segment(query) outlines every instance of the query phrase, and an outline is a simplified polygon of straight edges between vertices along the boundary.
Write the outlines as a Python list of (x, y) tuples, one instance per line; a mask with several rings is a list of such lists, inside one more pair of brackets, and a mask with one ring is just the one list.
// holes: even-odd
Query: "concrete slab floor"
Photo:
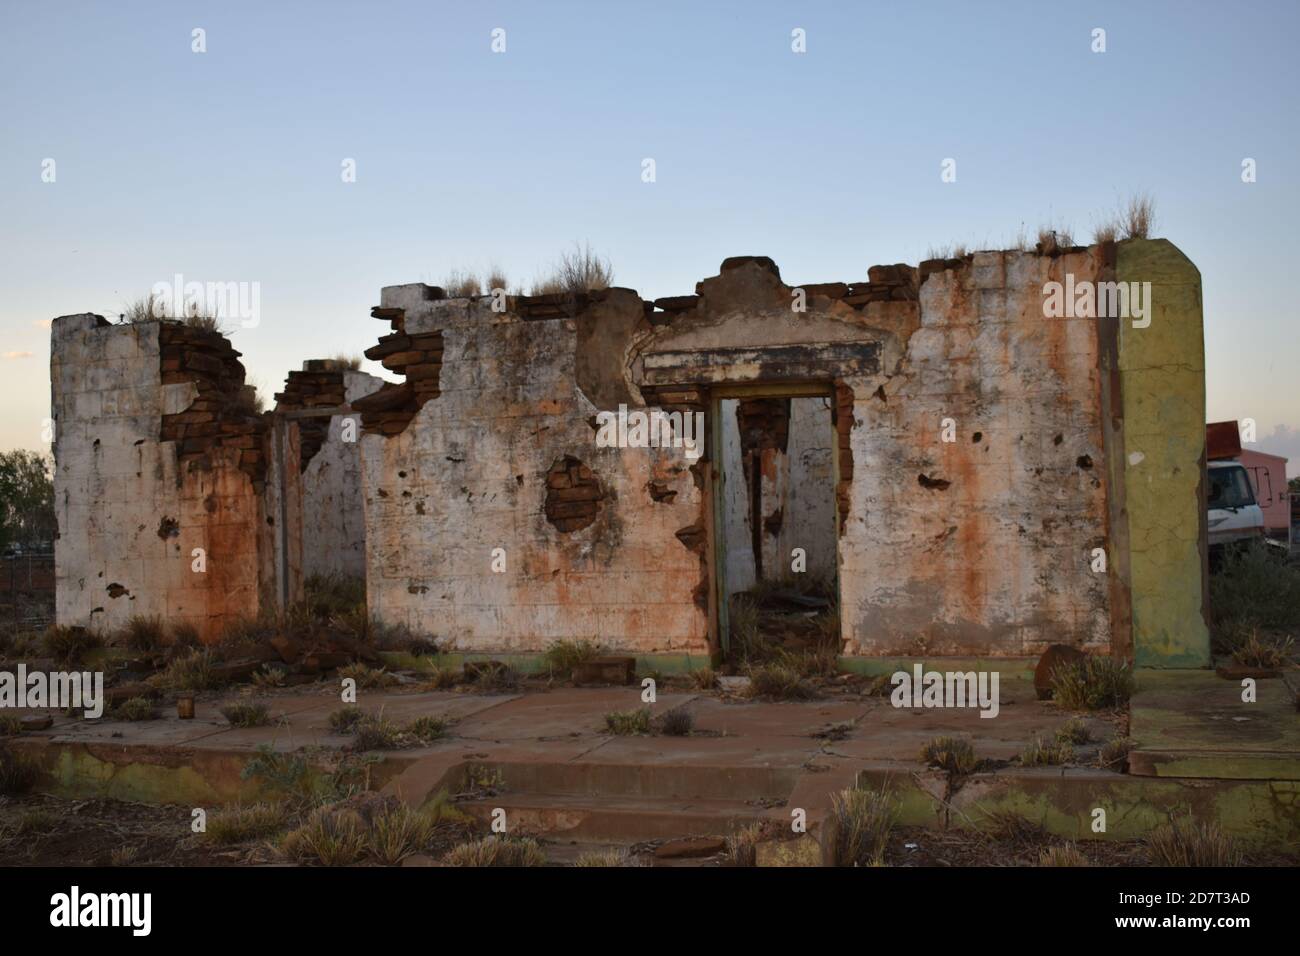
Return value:
[[(1254, 700), (1247, 700), (1242, 680), (1227, 680), (1210, 671), (1141, 671), (1131, 705), (1131, 735), (1137, 747), (1130, 757), (1131, 772), (1138, 775), (1240, 779), (1300, 780), (1300, 717), (1292, 690), (1280, 677), (1254, 680)], [(1293, 668), (1288, 674), (1291, 686), (1300, 686), (1300, 672)]]
[[(800, 766), (814, 755), (830, 751), (843, 758), (915, 764), (921, 745), (936, 735), (969, 736), (979, 755), (1003, 759), (1017, 753), (1037, 735), (1050, 736), (1069, 717), (1050, 702), (1037, 702), (1030, 681), (1014, 679), (1003, 682), (1001, 711), (995, 719), (981, 719), (976, 709), (894, 709), (887, 697), (857, 696), (808, 701), (770, 702), (726, 698), (714, 693), (661, 692), (654, 705), (641, 704), (639, 687), (564, 688), (505, 695), (479, 695), (446, 691), (423, 692), (359, 691), (358, 705), (401, 724), (423, 715), (438, 715), (452, 720), (448, 740), (457, 747), (502, 752), (498, 745), (510, 745), (516, 757), (543, 758), (552, 747), (558, 759), (575, 760), (574, 749), (593, 762), (643, 761), (727, 765)], [(345, 747), (349, 739), (329, 732), (329, 715), (343, 705), (334, 694), (280, 692), (273, 694), (231, 694), (196, 702), (196, 718), (181, 721), (170, 707), (159, 706), (160, 719), (149, 721), (84, 720), (56, 715), (52, 728), (27, 735), (61, 742), (112, 741), (119, 746), (179, 746), (251, 752), (264, 743), (282, 744), (290, 736), (300, 746)], [(688, 737), (651, 736), (611, 737), (604, 732), (604, 715), (610, 711), (634, 709), (647, 705), (655, 716), (682, 705), (696, 718)], [(266, 702), (273, 724), (255, 728), (232, 728), (219, 713), (224, 704), (245, 698)], [(1115, 720), (1093, 714), (1085, 719), (1098, 737), (1110, 737)], [(836, 740), (816, 735), (835, 730)]]
[[(603, 732), (605, 713), (642, 707), (639, 687), (559, 688), (491, 696), (457, 692), (359, 691), (359, 705), (402, 724), (424, 714), (451, 718), (448, 737), (426, 747), (383, 753), (388, 768), (377, 783), (416, 806), (442, 792), (459, 792), (473, 764), (495, 768), (509, 784), (510, 799), (541, 814), (565, 803), (550, 796), (564, 794), (594, 834), (609, 821), (596, 816), (599, 800), (631, 799), (662, 803), (667, 814), (683, 800), (706, 800), (707, 813), (722, 821), (744, 816), (786, 818), (793, 800), (815, 821), (828, 809), (831, 795), (862, 779), (918, 779), (927, 773), (918, 759), (922, 744), (938, 735), (970, 738), (978, 757), (1002, 763), (999, 778), (1034, 772), (1005, 765), (1036, 737), (1050, 738), (1072, 716), (1081, 716), (1096, 742), (1075, 749), (1079, 766), (1093, 764), (1098, 744), (1125, 732), (1125, 714), (1073, 715), (1037, 698), (1029, 679), (1004, 679), (998, 717), (981, 719), (978, 709), (894, 709), (888, 697), (851, 694), (798, 702), (749, 701), (703, 692), (662, 691), (650, 709), (655, 716), (682, 706), (696, 718), (691, 736), (612, 736)], [(1222, 766), (1224, 779), (1241, 779), (1240, 761), (1269, 756), (1273, 771), (1286, 771), (1285, 759), (1300, 760), (1294, 709), (1286, 711), (1281, 682), (1260, 682), (1260, 705), (1241, 705), (1239, 686), (1206, 672), (1141, 673), (1133, 710), (1133, 735), (1140, 744), (1136, 764), (1163, 776), (1161, 760), (1199, 758), (1191, 776), (1205, 776)], [(233, 694), (198, 701), (196, 720), (182, 721), (165, 708), (161, 719), (147, 722), (81, 721), (59, 716), (48, 730), (24, 735), (57, 747), (111, 743), (118, 770), (150, 762), (171, 751), (179, 767), (202, 754), (222, 757), (231, 774), (263, 743), (282, 751), (308, 747), (342, 750), (350, 739), (329, 732), (328, 715), (342, 706), (335, 692), (316, 689), (251, 694), (266, 703), (276, 722), (263, 728), (231, 728), (219, 714), (222, 704), (251, 695)], [(95, 786), (97, 771), (76, 778), (77, 786)], [(1057, 767), (1043, 771), (1062, 782), (1073, 779)], [(1094, 769), (1117, 782), (1133, 778)]]

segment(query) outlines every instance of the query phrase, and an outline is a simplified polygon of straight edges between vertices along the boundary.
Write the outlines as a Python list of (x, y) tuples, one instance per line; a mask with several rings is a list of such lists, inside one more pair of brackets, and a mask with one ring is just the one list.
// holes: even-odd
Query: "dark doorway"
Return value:
[(805, 671), (832, 667), (841, 647), (838, 606), (836, 509), (837, 439), (830, 388), (814, 387), (715, 390), (714, 441), (717, 481), (715, 497), (715, 573), (719, 586), (720, 628), (728, 664), (737, 669), (770, 662), (783, 663)]

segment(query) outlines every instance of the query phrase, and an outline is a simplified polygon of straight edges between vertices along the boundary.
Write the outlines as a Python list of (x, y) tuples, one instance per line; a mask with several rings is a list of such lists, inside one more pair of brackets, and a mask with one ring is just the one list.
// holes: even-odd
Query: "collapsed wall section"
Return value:
[(365, 528), (360, 456), (361, 414), (329, 414), (381, 389), (384, 380), (355, 369), (342, 367), (332, 360), (307, 360), (300, 371), (289, 372), (284, 391), (276, 395), (278, 413), (320, 411), (295, 417), (279, 416), (284, 429), (286, 550), (293, 552), (289, 559), (291, 597), (299, 594), (306, 579), (315, 576), (336, 576), (365, 579)]
[(232, 617), (256, 612), (268, 592), (257, 541), (264, 514), (260, 484), (264, 476), (264, 429), (249, 403), (237, 354), (220, 335), (165, 321), (112, 325), (96, 314), (57, 317), (52, 324), (51, 374), (55, 440), (55, 503), (60, 531), (55, 545), (57, 623), (107, 631), (118, 629), (134, 616), (159, 616), (173, 625), (192, 625), (204, 639), (213, 639)]
[(635, 293), (612, 289), (588, 310), (533, 299), (512, 301), (507, 312), (492, 311), (492, 298), (448, 299), (431, 286), (386, 287), (376, 317), (390, 321), (414, 344), (442, 345), (436, 364), (429, 353), (401, 363), (406, 371), (438, 364), (438, 388), (420, 394), (410, 380), (355, 403), (367, 420), (362, 445), (368, 553), (367, 593), (372, 614), (437, 635), (448, 646), (465, 651), (538, 651), (556, 639), (589, 639), (626, 652), (708, 655), (707, 599), (700, 596), (701, 558), (677, 531), (700, 523), (704, 496), (681, 449), (598, 447), (594, 419), (600, 410), (586, 391), (614, 397), (626, 393), (618, 354), (602, 358), (603, 365), (581, 369), (580, 340), (634, 324), (646, 311)]
[[(772, 261), (757, 256), (727, 260), (717, 276), (703, 281), (691, 301), (671, 302), (673, 312), (639, 343), (633, 366), (637, 380), (657, 389), (686, 384), (727, 389), (750, 385), (776, 396), (782, 387), (818, 382), (833, 389), (839, 535), (837, 544), (842, 637), (846, 654), (1012, 656), (1033, 653), (1054, 641), (1107, 650), (1112, 626), (1107, 576), (1090, 571), (1091, 549), (1105, 546), (1108, 526), (1097, 331), (1091, 319), (1047, 319), (1043, 307), (1043, 283), (1070, 270), (1080, 281), (1096, 277), (1097, 257), (1083, 250), (1057, 259), (1028, 253), (981, 253), (963, 259), (871, 268), (868, 282), (787, 286)], [(721, 569), (743, 574), (729, 544)], [(784, 535), (783, 552), (795, 545), (780, 523), (762, 530)], [(724, 487), (724, 500), (735, 490), (730, 477)]]

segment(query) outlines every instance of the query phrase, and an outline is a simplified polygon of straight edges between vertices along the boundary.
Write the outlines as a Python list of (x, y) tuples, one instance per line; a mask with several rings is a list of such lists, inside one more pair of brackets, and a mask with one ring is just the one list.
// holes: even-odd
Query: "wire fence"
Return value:
[(13, 633), (44, 630), (54, 621), (55, 572), (53, 551), (3, 555), (0, 567), (0, 623)]

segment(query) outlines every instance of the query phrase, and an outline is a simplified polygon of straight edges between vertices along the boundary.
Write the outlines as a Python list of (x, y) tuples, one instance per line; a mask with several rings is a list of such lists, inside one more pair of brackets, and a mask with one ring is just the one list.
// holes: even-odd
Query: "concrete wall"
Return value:
[[(1058, 641), (1163, 666), (1200, 666), (1209, 659), (1204, 617), (1204, 393), (1199, 274), (1170, 243), (1137, 241), (1052, 254), (981, 252), (963, 259), (870, 268), (868, 282), (790, 286), (764, 257), (729, 259), (691, 295), (645, 302), (631, 290), (508, 299), (506, 311), (493, 311), (491, 298), (452, 299), (425, 285), (387, 287), (374, 314), (393, 329), (366, 353), (406, 379), (375, 390), (369, 376), (349, 377), (345, 394), (363, 419), (358, 460), (332, 420), (328, 432), (234, 415), (228, 401), (244, 375), (229, 344), (177, 326), (110, 326), (91, 315), (54, 320), (52, 372), (56, 421), (59, 621), (115, 627), (136, 612), (192, 621), (209, 634), (228, 614), (254, 612), (306, 573), (365, 569), (371, 614), (437, 635), (462, 652), (538, 651), (556, 639), (589, 639), (636, 654), (703, 655), (719, 648), (716, 565), (743, 579), (743, 525), (722, 518), (744, 506), (743, 481), (715, 494), (717, 463), (676, 448), (598, 447), (598, 413), (630, 408), (712, 413), (714, 402), (815, 386), (833, 397), (792, 425), (784, 463), (765, 486), (764, 516), (788, 505), (789, 516), (763, 543), (763, 564), (787, 568), (790, 547), (808, 547), (810, 572), (837, 561), (845, 654), (1021, 656)], [(1115, 280), (1153, 283), (1152, 324), (1046, 315), (1045, 284)], [(300, 407), (339, 404), (343, 386), (306, 377), (290, 387)], [(833, 508), (825, 553), (800, 539)], [(207, 549), (207, 575), (188, 571), (193, 547)], [(718, 447), (737, 450), (724, 421)]]
[[(792, 397), (788, 401), (789, 417), (784, 449), (765, 449), (760, 465), (762, 500), (760, 510), (766, 525), (761, 540), (763, 575), (766, 580), (780, 580), (790, 575), (793, 549), (802, 548), (805, 554), (805, 575), (833, 582), (836, 572), (837, 541), (835, 516), (834, 431), (828, 399), (820, 397)], [(724, 399), (720, 404), (719, 425), (722, 431), (722, 459), (720, 472), (725, 476), (720, 533), (725, 537), (726, 592), (730, 595), (754, 587), (756, 576), (752, 528), (752, 488), (745, 471), (737, 414), (738, 399)]]
[(1209, 636), (1206, 622), (1207, 580), (1205, 486), (1205, 396), (1200, 271), (1166, 239), (1119, 244), (1115, 272), (1120, 281), (1150, 281), (1153, 310), (1149, 327), (1137, 328), (1127, 321), (1119, 325), (1119, 363), (1123, 394), (1124, 474), (1131, 572), (1133, 649), (1136, 663), (1141, 666), (1202, 667), (1210, 665)]
[[(920, 289), (920, 325), (906, 340), (900, 362), (882, 381), (853, 379), (855, 425), (850, 436), (854, 466), (850, 514), (841, 545), (841, 589), (848, 653), (879, 655), (912, 654), (1014, 655), (1038, 653), (1052, 641), (1106, 651), (1111, 635), (1108, 578), (1090, 570), (1090, 551), (1105, 545), (1107, 526), (1098, 334), (1092, 318), (1044, 318), (1044, 283), (1070, 275), (1091, 281), (1100, 269), (1095, 250), (1051, 258), (1028, 253), (978, 253), (959, 267), (929, 274)], [(945, 418), (955, 427), (955, 442), (944, 441)]]
[[(305, 576), (330, 575), (364, 578), (366, 573), (365, 529), (360, 450), (361, 424), (359, 415), (337, 416), (329, 418), (326, 440), (311, 458), (301, 476), (302, 538), (302, 571)], [(343, 370), (345, 400), (350, 402), (378, 390), (384, 380), (363, 372)], [(352, 419), (350, 430), (353, 441), (343, 440), (344, 421)]]
[[(400, 362), (435, 362), (420, 373), (424, 398), (395, 390), (363, 442), (371, 605), (381, 615), (440, 633), (467, 650), (537, 650), (553, 639), (586, 637), (637, 652), (701, 651), (709, 644), (713, 561), (737, 583), (751, 577), (744, 482), (728, 483), (718, 498), (727, 518), (713, 538), (712, 463), (691, 470), (670, 450), (593, 448), (593, 413), (625, 400), (631, 407), (708, 408), (712, 389), (814, 383), (833, 389), (838, 445), (789, 456), (838, 479), (839, 536), (836, 545), (846, 654), (1028, 656), (1055, 642), (1128, 656), (1135, 640), (1129, 608), (1184, 622), (1151, 574), (1152, 536), (1171, 524), (1178, 542), (1198, 538), (1196, 503), (1180, 498), (1130, 530), (1133, 501), (1125, 499), (1124, 440), (1166, 430), (1170, 469), (1197, 474), (1187, 455), (1202, 431), (1176, 409), (1201, 408), (1202, 366), (1187, 349), (1154, 339), (1152, 358), (1141, 358), (1110, 323), (1090, 317), (1047, 317), (1045, 284), (1098, 282), (1116, 277), (1114, 245), (1054, 254), (985, 252), (959, 260), (872, 268), (870, 282), (802, 285), (805, 309), (792, 309), (793, 289), (768, 259), (730, 259), (692, 295), (660, 300), (654, 309), (625, 289), (573, 300), (519, 299), (495, 314), (484, 300), (447, 300), (423, 285), (388, 288), (376, 315), (395, 324), (380, 350), (390, 354), (417, 340), (430, 352), (398, 352)], [(576, 532), (560, 530), (548, 519), (547, 477), (576, 475), (579, 461), (593, 472), (605, 495)], [(1188, 359), (1186, 374), (1168, 379), (1172, 405), (1136, 408), (1138, 379), (1172, 354)], [(1181, 335), (1199, 351), (1199, 316), (1175, 303)], [(1166, 280), (1169, 300), (1200, 294), (1194, 276)], [(771, 490), (780, 499), (813, 483), (784, 474)], [(1200, 601), (1200, 572), (1179, 565), (1180, 584)], [(786, 560), (792, 541), (776, 534), (764, 561)], [(738, 442), (724, 416), (718, 447), (735, 458)], [(507, 553), (507, 573), (490, 572), (492, 548)], [(1139, 257), (1131, 275), (1171, 268)], [(1157, 248), (1153, 243), (1123, 243), (1123, 256)], [(1093, 569), (1098, 548), (1108, 567)]]
[(721, 497), (722, 507), (718, 533), (723, 542), (721, 562), (726, 596), (749, 590), (757, 582), (756, 563), (752, 542), (751, 491), (744, 475), (743, 459), (737, 415), (738, 399), (723, 399), (719, 406), (719, 419), (721, 459), (719, 469), (724, 477)]
[[(1107, 578), (1089, 571), (1089, 550), (1104, 543), (1107, 526), (1097, 332), (1091, 319), (1044, 319), (1043, 284), (1070, 271), (1080, 280), (1096, 274), (1098, 255), (1082, 252), (1056, 258), (1014, 253), (983, 253), (933, 269), (920, 286), (918, 302), (871, 288), (896, 282), (907, 270), (890, 267), (861, 294), (835, 289), (809, 296), (807, 312), (791, 312), (791, 291), (774, 270), (746, 262), (701, 283), (697, 308), (651, 334), (642, 364), (656, 380), (757, 383), (795, 379), (829, 381), (851, 390), (851, 424), (839, 465), (847, 475), (844, 524), (839, 543), (839, 577), (846, 653), (870, 655), (938, 654), (1013, 655), (1033, 653), (1054, 640), (1105, 650), (1111, 633)], [(944, 419), (953, 421), (955, 441), (943, 441)]]
[[(367, 595), (372, 614), (432, 633), (461, 651), (539, 650), (558, 638), (597, 640), (613, 648), (644, 653), (708, 654), (708, 622), (695, 593), (701, 581), (701, 558), (676, 533), (699, 519), (703, 498), (681, 449), (597, 448), (591, 420), (599, 409), (578, 385), (577, 356), (580, 323), (570, 318), (529, 319), (513, 312), (493, 313), (489, 298), (428, 300), (423, 286), (397, 286), (383, 290), (382, 308), (403, 310), (404, 334), (444, 333), (439, 395), (421, 406), (404, 430), (392, 435), (367, 433), (361, 439), (367, 532)], [(605, 493), (593, 522), (581, 530), (561, 531), (547, 517), (548, 473), (568, 455), (587, 466)], [(640, 300), (626, 292), (610, 310), (640, 317)], [(673, 494), (656, 502), (647, 488), (652, 481)], [(501, 548), (505, 571), (493, 572), (493, 551)]]
[(763, 537), (765, 577), (780, 578), (790, 574), (793, 549), (800, 548), (805, 552), (807, 576), (834, 581), (836, 573), (836, 543), (834, 449), (835, 433), (830, 410), (830, 400), (822, 397), (795, 397), (790, 400), (790, 420), (787, 453), (779, 459), (773, 481), (765, 483), (764, 515), (781, 514), (779, 529)]
[[(159, 615), (173, 622), (191, 623), (205, 636), (213, 636), (229, 616), (257, 612), (261, 596), (257, 536), (265, 517), (250, 474), (240, 467), (241, 448), (213, 447), (201, 466), (194, 459), (179, 461), (177, 441), (159, 441), (163, 417), (186, 413), (200, 396), (193, 382), (163, 382), (159, 322), (111, 326), (95, 314), (58, 317), (52, 323), (51, 375), (55, 436), (55, 499), (60, 533), (56, 542), (56, 617), (59, 624), (87, 626), (98, 631), (117, 629), (133, 615)], [(207, 571), (193, 571), (193, 549), (204, 549)]]

